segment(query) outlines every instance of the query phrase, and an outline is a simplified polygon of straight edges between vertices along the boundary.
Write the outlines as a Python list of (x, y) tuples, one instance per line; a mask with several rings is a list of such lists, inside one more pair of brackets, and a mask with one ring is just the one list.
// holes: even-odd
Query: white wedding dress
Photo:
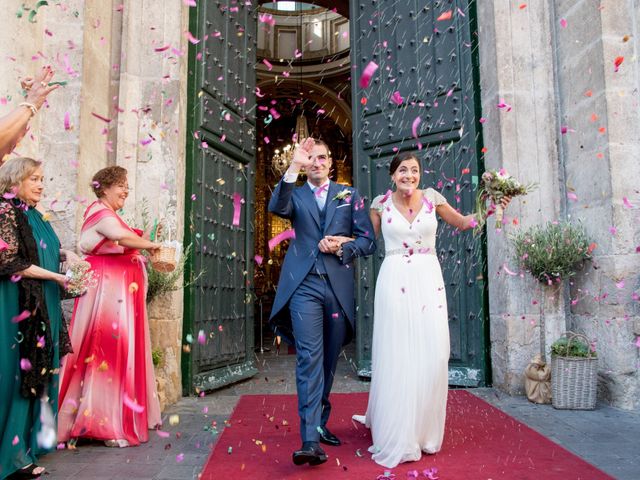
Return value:
[(439, 451), (443, 442), (448, 384), (448, 363), (450, 351), (447, 306), (444, 281), (435, 248), (437, 224), (435, 207), (446, 202), (443, 196), (431, 188), (423, 191), (423, 206), (411, 224), (397, 209), (390, 195), (386, 199), (378, 195), (371, 205), (381, 213), (381, 229), (387, 251), (376, 282), (372, 358), (372, 379), (366, 416), (354, 415), (353, 418), (371, 428), (373, 444), (369, 449), (373, 460), (384, 467), (392, 468), (403, 462), (419, 460), (423, 451), (431, 454)]

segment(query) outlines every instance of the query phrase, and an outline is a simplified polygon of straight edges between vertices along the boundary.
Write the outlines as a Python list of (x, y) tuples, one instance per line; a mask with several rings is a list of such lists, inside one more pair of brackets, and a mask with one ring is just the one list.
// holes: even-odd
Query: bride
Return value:
[[(370, 214), (377, 238), (382, 231), (386, 252), (377, 280), (375, 293), (372, 356), (372, 379), (366, 416), (354, 415), (353, 419), (371, 428), (373, 444), (369, 449), (373, 460), (384, 467), (392, 468), (403, 462), (420, 460), (422, 451), (432, 455), (441, 449), (444, 433), (448, 384), (448, 363), (450, 350), (446, 292), (435, 244), (437, 224), (436, 213), (447, 223), (461, 230), (472, 228), (477, 223), (473, 215), (463, 216), (452, 207), (441, 194), (431, 188), (419, 190), (421, 167), (418, 158), (409, 152), (393, 158), (389, 171), (396, 188), (393, 193), (376, 197), (372, 202)], [(505, 209), (511, 199), (505, 199), (502, 204)]]

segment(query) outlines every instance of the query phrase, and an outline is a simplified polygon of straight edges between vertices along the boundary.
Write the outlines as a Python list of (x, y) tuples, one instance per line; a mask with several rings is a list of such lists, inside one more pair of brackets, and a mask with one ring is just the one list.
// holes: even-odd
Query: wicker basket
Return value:
[(176, 249), (172, 246), (161, 246), (161, 247), (153, 251), (150, 257), (151, 264), (154, 269), (159, 272), (166, 273), (174, 271), (176, 267)]
[[(590, 357), (564, 357), (552, 354), (551, 366), (552, 406), (557, 409), (591, 410), (595, 409), (597, 392), (597, 357), (590, 353)], [(586, 336), (567, 331), (564, 335), (568, 337), (567, 350), (574, 339), (583, 338), (588, 346), (590, 342)]]

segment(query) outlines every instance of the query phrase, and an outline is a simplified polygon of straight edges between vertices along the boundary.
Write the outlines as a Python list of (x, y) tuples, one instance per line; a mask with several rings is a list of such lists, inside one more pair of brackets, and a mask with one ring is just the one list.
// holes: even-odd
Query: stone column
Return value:
[[(562, 1), (556, 5), (556, 18), (566, 20), (566, 27), (556, 26), (557, 40), (556, 68), (558, 73), (559, 100), (563, 122), (569, 129), (562, 142), (563, 161), (567, 182), (575, 196), (568, 204), (568, 216), (581, 221), (597, 246), (594, 255), (593, 268), (588, 268), (571, 283), (571, 314), (572, 328), (585, 333), (596, 342), (599, 360), (599, 383), (601, 398), (620, 408), (640, 409), (639, 349), (635, 344), (640, 332), (640, 318), (638, 307), (638, 277), (640, 259), (636, 248), (640, 245), (638, 179), (640, 175), (640, 106), (639, 102), (640, 74), (637, 58), (640, 48), (640, 39), (637, 34), (640, 23), (640, 14), (634, 1), (622, 1), (613, 6), (592, 0), (577, 2)], [(615, 64), (617, 56), (624, 59), (617, 68)]]
[[(182, 240), (184, 224), (186, 116), (187, 94), (187, 58), (188, 44), (184, 34), (188, 29), (189, 7), (182, 2), (159, 2), (148, 0), (124, 0), (118, 103), (121, 112), (117, 124), (116, 162), (129, 170), (129, 183), (133, 188), (128, 200), (128, 210), (141, 222), (142, 205), (147, 204), (150, 219), (159, 218), (173, 239)], [(163, 359), (156, 371), (161, 407), (173, 403), (181, 396), (180, 356), (182, 333), (182, 290), (159, 299), (150, 305), (149, 318), (153, 350), (161, 350)]]
[(118, 93), (122, 27), (122, 12), (116, 10), (118, 2), (114, 0), (86, 0), (85, 5), (85, 25), (83, 39), (84, 48), (83, 59), (81, 100), (78, 104), (80, 111), (78, 126), (79, 130), (79, 148), (77, 184), (78, 205), (76, 219), (76, 231), (80, 231), (85, 209), (95, 198), (90, 185), (92, 176), (102, 168), (116, 163), (115, 146), (117, 142), (117, 134), (118, 111), (113, 107), (117, 104), (114, 99)]
[[(84, 2), (77, 0), (65, 2), (64, 6), (50, 4), (39, 8), (35, 16), (29, 21), (29, 11), (23, 9), (24, 2), (17, 0), (8, 0), (2, 3), (4, 15), (0, 38), (3, 54), (3, 60), (0, 65), (0, 116), (6, 114), (23, 100), (19, 83), (19, 77), (36, 75), (43, 65), (50, 64), (56, 72), (55, 81), (66, 81), (67, 85), (51, 93), (46, 104), (30, 122), (28, 134), (18, 146), (16, 154), (35, 158), (44, 161), (44, 171), (46, 179), (45, 195), (42, 204), (50, 214), (50, 220), (64, 247), (73, 249), (75, 245), (75, 208), (76, 193), (75, 186), (77, 175), (80, 102), (80, 76), (83, 60), (83, 32)], [(68, 112), (71, 128), (65, 131), (64, 118)], [(23, 12), (22, 17), (18, 19), (17, 12)]]
[[(520, 227), (510, 224), (501, 232), (495, 231), (491, 217), (488, 224), (488, 270), (490, 329), (493, 384), (510, 393), (523, 392), (523, 371), (530, 359), (550, 344), (556, 338), (546, 338), (565, 328), (564, 297), (562, 291), (553, 302), (545, 301), (544, 326), (541, 333), (541, 295), (547, 300), (550, 293), (541, 291), (537, 281), (526, 275), (511, 276), (505, 272), (504, 266), (518, 270), (507, 235), (515, 228), (524, 228), (558, 218), (561, 211), (561, 190), (557, 146), (559, 131), (556, 112), (556, 92), (553, 65), (550, 0), (526, 3), (526, 8), (520, 9), (518, 4), (507, 0), (476, 2), (478, 13), (482, 115), (487, 121), (482, 125), (485, 148), (485, 165), (487, 169), (503, 168), (523, 182), (536, 182), (540, 185), (535, 192), (512, 203), (507, 214), (511, 220), (517, 219)], [(498, 108), (500, 102), (506, 103), (510, 107)]]

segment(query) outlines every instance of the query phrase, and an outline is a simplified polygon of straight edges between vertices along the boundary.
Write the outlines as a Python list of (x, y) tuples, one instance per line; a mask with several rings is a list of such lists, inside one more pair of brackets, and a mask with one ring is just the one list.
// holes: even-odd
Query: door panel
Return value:
[[(422, 188), (432, 187), (444, 194), (450, 204), (464, 213), (472, 212), (475, 200), (475, 188), (480, 170), (478, 121), (472, 29), (475, 8), (471, 0), (425, 2), (421, 1), (362, 0), (351, 3), (352, 62), (355, 67), (352, 85), (354, 113), (354, 183), (369, 200), (391, 188), (388, 167), (396, 152), (413, 151), (422, 159)], [(484, 385), (488, 380), (487, 355), (487, 326), (484, 307), (484, 257), (482, 241), (469, 232), (459, 233), (439, 220), (437, 248), (446, 285), (451, 339), (450, 385)], [(373, 318), (373, 297), (376, 276), (384, 256), (384, 244), (380, 242), (378, 251), (372, 258), (359, 262), (357, 337), (358, 366), (360, 375), (370, 375)], [(379, 66), (367, 89), (361, 89), (358, 81), (364, 68), (372, 60)], [(405, 102), (399, 106), (390, 99), (397, 90)], [(447, 10), (452, 10), (452, 20), (436, 21)], [(414, 121), (419, 116), (420, 122), (415, 139), (412, 130)]]
[[(183, 389), (185, 394), (217, 388), (257, 373), (253, 355), (253, 303), (249, 287), (252, 276), (255, 149), (255, 75), (254, 71), (256, 22), (254, 7), (231, 0), (224, 2), (199, 2), (197, 7), (191, 9), (190, 32), (201, 41), (189, 48), (189, 103), (187, 151), (187, 216), (186, 241), (193, 244), (193, 255), (187, 273), (197, 281), (185, 291), (183, 371)], [(234, 200), (241, 197), (239, 221), (234, 223)]]

